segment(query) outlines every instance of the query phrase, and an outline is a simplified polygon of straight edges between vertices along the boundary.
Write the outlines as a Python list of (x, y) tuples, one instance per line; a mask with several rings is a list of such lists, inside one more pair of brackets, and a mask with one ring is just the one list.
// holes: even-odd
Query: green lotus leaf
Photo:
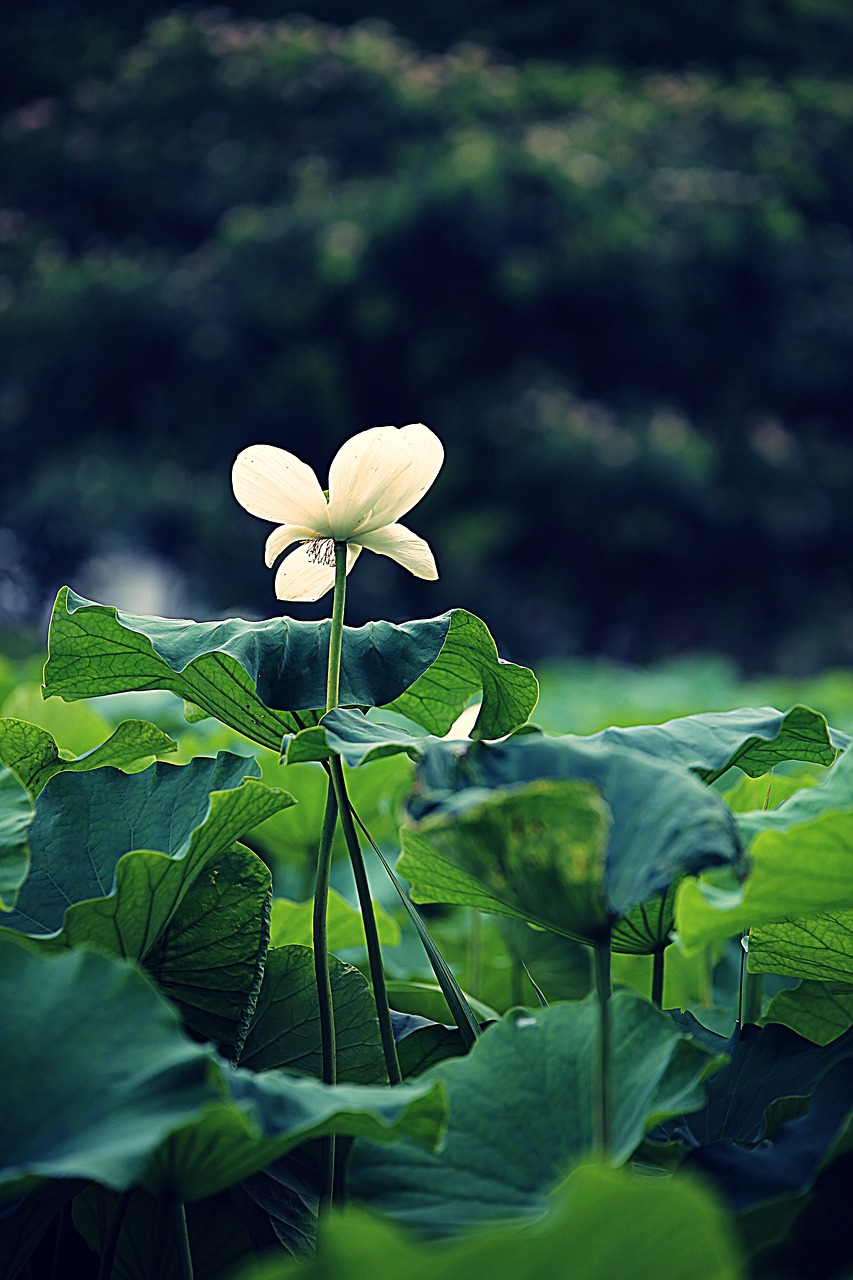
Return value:
[(51, 950), (83, 944), (142, 962), (162, 936), (198, 875), (219, 870), (212, 863), (228, 854), (238, 836), (293, 801), (286, 793), (269, 788), (257, 780), (258, 765), (251, 759), (222, 753), (215, 758), (199, 757), (184, 767), (160, 763), (131, 776), (109, 768), (79, 774), (63, 772), (49, 780), (37, 799), (31, 834), (32, 865), (14, 910), (3, 920), (6, 927), (31, 936), (35, 945)]
[(674, 719), (662, 724), (607, 729), (586, 739), (642, 751), (655, 757), (688, 767), (707, 783), (711, 783), (735, 766), (751, 777), (762, 776), (784, 761), (799, 760), (830, 766), (850, 743), (850, 735), (829, 727), (824, 715), (798, 704), (785, 713), (770, 707), (740, 709), (728, 712), (700, 714)]
[(343, 708), (337, 708), (323, 716), (319, 723), (283, 740), (283, 755), (288, 764), (325, 760), (338, 755), (352, 768), (387, 757), (403, 754), (414, 760), (418, 758), (431, 740), (431, 735), (414, 733), (403, 725), (385, 723), (368, 719), (362, 712)]
[(470, 737), (491, 739), (504, 735), (527, 721), (538, 700), (538, 682), (530, 670), (504, 661), (498, 657), (496, 646), (485, 624), (478, 618), (464, 610), (456, 609), (451, 612), (451, 625), (444, 644), (436, 660), (420, 676), (388, 705), (440, 737), (447, 732), (474, 695), (482, 691), (482, 704)]
[[(465, 1058), (448, 1059), (418, 1078), (423, 1082), (442, 1080), (449, 1102), (446, 1140), (438, 1152), (427, 1152), (404, 1140), (386, 1149), (367, 1142), (357, 1142), (350, 1167), (350, 1192), (387, 1216), (429, 1235), (445, 1235), (501, 1219), (537, 1216), (547, 1210), (552, 1194), (572, 1168), (589, 1161), (594, 1142), (594, 1097), (598, 1043), (598, 1005), (594, 997), (581, 1002), (556, 1004), (534, 1014), (516, 1010), (488, 1029)], [(628, 1160), (653, 1122), (703, 1104), (702, 1079), (722, 1061), (692, 1038), (682, 1036), (669, 1019), (634, 992), (618, 991), (611, 1002), (614, 1100), (612, 1159), (616, 1164)]]
[(80, 756), (70, 759), (62, 757), (54, 737), (39, 726), (11, 718), (0, 719), (0, 762), (13, 770), (34, 800), (50, 777), (63, 770), (80, 771), (109, 766), (125, 769), (176, 750), (178, 744), (154, 725), (142, 720), (123, 721), (105, 742)]
[(811, 1189), (822, 1170), (849, 1147), (853, 1117), (853, 1062), (849, 1058), (836, 1064), (817, 1084), (805, 1114), (793, 1116), (782, 1124), (774, 1140), (756, 1144), (720, 1143), (702, 1147), (688, 1154), (684, 1167), (714, 1179), (725, 1194), (734, 1212), (739, 1215), (763, 1205), (774, 1206), (787, 1196), (791, 1217), (798, 1211), (797, 1201)]
[[(140, 1188), (134, 1188), (123, 1211), (112, 1276), (117, 1280), (185, 1280), (175, 1214), (164, 1210), (163, 1205)], [(231, 1280), (237, 1267), (253, 1257), (251, 1237), (230, 1194), (224, 1192), (208, 1201), (186, 1207), (185, 1213), (194, 1280)], [(92, 1184), (75, 1197), (72, 1208), (73, 1224), (94, 1253), (103, 1254), (110, 1226), (120, 1198), (114, 1193)]]
[[(322, 1043), (313, 951), (303, 944), (269, 948), (262, 984), (250, 1029), (240, 1056), (240, 1065), (255, 1072), (282, 1068), (303, 1075), (322, 1076)], [(332, 956), (329, 960), (336, 1034), (337, 1077), (340, 1082), (376, 1084), (387, 1079), (374, 1000), (368, 983), (358, 969), (344, 964)]]
[(178, 1016), (149, 980), (132, 966), (89, 951), (75, 951), (52, 957), (32, 953), (15, 942), (0, 938), (0, 999), (3, 1008), (4, 1041), (15, 1049), (5, 1057), (0, 1182), (6, 1194), (17, 1193), (38, 1178), (86, 1178), (118, 1190), (133, 1182), (162, 1140), (181, 1123), (199, 1115), (215, 1098), (210, 1049), (190, 1042), (181, 1031)]
[(333, 1133), (349, 1137), (367, 1137), (379, 1143), (392, 1142), (405, 1137), (432, 1150), (443, 1140), (447, 1100), (441, 1083), (427, 1079), (404, 1083), (390, 1090), (387, 1086), (350, 1084), (329, 1086), (311, 1078), (276, 1070), (255, 1073), (240, 1068), (222, 1073), (223, 1099), (175, 1130), (159, 1147), (140, 1179), (149, 1193), (194, 1202), (209, 1197), (267, 1166), (304, 1142)]
[(614, 924), (611, 935), (611, 946), (613, 951), (621, 954), (648, 955), (668, 947), (674, 927), (674, 913), (677, 882), (669, 887), (666, 892), (631, 909)]
[(13, 1280), (20, 1274), (26, 1275), (27, 1261), (39, 1242), (71, 1199), (88, 1184), (83, 1180), (66, 1179), (35, 1183), (16, 1205), (3, 1205), (0, 1214), (0, 1274)]
[[(114, 692), (155, 688), (168, 690), (261, 744), (277, 749), (283, 736), (304, 727), (305, 715), (295, 720), (290, 712), (313, 712), (325, 705), (330, 621), (304, 622), (282, 617), (254, 623), (238, 619), (206, 623), (141, 617), (93, 603), (64, 588), (58, 594), (51, 620), (48, 661), (44, 673), (45, 694), (70, 700)], [(475, 692), (483, 691), (480, 733), (502, 734), (526, 721), (539, 691), (532, 672), (500, 661), (488, 632), (479, 620), (459, 609), (438, 618), (399, 625), (382, 622), (344, 629), (341, 672), (341, 702), (358, 706), (396, 705), (430, 731), (444, 734)]]
[(611, 920), (603, 892), (606, 853), (611, 818), (595, 786), (573, 780), (536, 782), (512, 792), (496, 793), (449, 819), (431, 818), (402, 833), (403, 851), (396, 868), (411, 884), (414, 901), (464, 905), (495, 914), (513, 916), (574, 937), (594, 939), (607, 933)]
[(267, 952), (265, 912), (271, 891), (271, 872), (251, 850), (235, 844), (207, 862), (202, 873), (190, 884), (174, 914), (144, 958), (145, 968), (177, 1007), (186, 1025), (199, 1035), (217, 1043), (224, 1052), (232, 1053), (258, 972)]
[[(730, 866), (740, 873), (742, 852), (734, 820), (723, 801), (687, 771), (650, 758), (646, 754), (568, 738), (547, 738), (537, 732), (519, 733), (500, 743), (429, 743), (419, 766), (413, 808), (419, 819), (404, 835), (399, 871), (410, 881), (415, 900), (457, 903), (519, 918), (589, 942), (605, 937), (613, 926), (645, 903), (666, 925), (669, 921), (665, 897), (662, 913), (656, 900), (683, 877), (709, 866)], [(638, 951), (643, 944), (637, 928), (619, 944)], [(647, 950), (657, 950), (665, 941), (659, 930), (649, 933)]]
[(730, 1059), (709, 1083), (703, 1106), (663, 1128), (679, 1130), (694, 1148), (722, 1142), (739, 1142), (751, 1147), (762, 1142), (768, 1134), (768, 1108), (781, 1099), (808, 1098), (813, 1094), (818, 1083), (840, 1061), (853, 1058), (853, 1033), (821, 1047), (796, 1034), (785, 1026), (772, 1024), (761, 1027), (750, 1024), (738, 1029), (727, 1039), (700, 1026), (692, 1014), (675, 1012), (670, 1015), (680, 1030), (694, 1033), (708, 1048), (727, 1055)]
[(0, 765), (0, 912), (10, 911), (14, 905), (20, 887), (26, 877), (29, 863), (28, 831), (33, 817), (33, 807), (27, 792), (8, 767)]
[(749, 972), (771, 972), (784, 976), (819, 980), (825, 982), (853, 982), (853, 910), (848, 909), (755, 926), (749, 933)]
[[(676, 928), (685, 946), (693, 950), (711, 941), (771, 923), (826, 913), (834, 916), (853, 907), (853, 755), (845, 752), (820, 784), (799, 792), (779, 808), (738, 815), (738, 825), (748, 849), (751, 871), (744, 886), (716, 883), (712, 878), (685, 882), (679, 887), (676, 903)], [(817, 976), (798, 969), (796, 976)]]
[(764, 1019), (765, 1024), (778, 1023), (790, 1028), (800, 1036), (820, 1045), (829, 1045), (853, 1027), (853, 982), (819, 981), (805, 980), (794, 989), (779, 991), (771, 1001)]
[[(196, 1201), (213, 1195), (308, 1140), (331, 1132), (389, 1142), (401, 1134), (433, 1147), (441, 1140), (446, 1106), (441, 1084), (419, 1081), (393, 1089), (355, 1085), (332, 1087), (279, 1070), (261, 1073), (229, 1068), (208, 1046), (195, 1043), (182, 1031), (176, 1011), (148, 978), (132, 965), (92, 951), (78, 950), (54, 956), (33, 953), (20, 941), (0, 939), (0, 995), (4, 1011), (4, 1031), (16, 1050), (5, 1065), (0, 1184), (6, 1197), (17, 1197), (43, 1178), (86, 1179), (118, 1191), (138, 1183), (155, 1194)], [(50, 1043), (60, 1047), (58, 1052), (45, 1052)]]
[[(294, 1267), (271, 1260), (244, 1273), (240, 1280), (360, 1280), (369, 1275), (374, 1280), (457, 1280), (464, 1276), (489, 1276), (491, 1280), (535, 1280), (565, 1274), (569, 1258), (573, 1274), (586, 1280), (611, 1280), (615, 1277), (653, 1277), (657, 1280), (738, 1280), (743, 1275), (738, 1238), (720, 1203), (707, 1187), (690, 1179), (638, 1179), (623, 1172), (589, 1164), (574, 1171), (551, 1199), (540, 1222), (476, 1233), (434, 1246), (386, 1221), (350, 1208), (321, 1224), (319, 1257)], [(661, 1224), (665, 1224), (666, 1247), (661, 1248)]]

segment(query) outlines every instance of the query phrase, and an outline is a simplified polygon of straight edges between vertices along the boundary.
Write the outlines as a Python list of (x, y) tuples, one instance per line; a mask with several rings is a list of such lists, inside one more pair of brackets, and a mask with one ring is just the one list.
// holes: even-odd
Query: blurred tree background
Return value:
[[(853, 643), (853, 243), (853, 9), (847, 0), (601, 0), (468, 0), (420, 6), (377, 0), (368, 13), (345, 0), (306, 4), (300, 17), (275, 0), (248, 0), (225, 9), (100, 0), (9, 2), (0, 61), (0, 626), (36, 628), (60, 583), (137, 611), (268, 614), (279, 611), (261, 552), (268, 526), (247, 516), (230, 497), (230, 461), (246, 443), (273, 442), (304, 456), (321, 474), (345, 437), (374, 423), (429, 422), (447, 445), (446, 469), (410, 521), (437, 552), (441, 581), (425, 585), (378, 556), (352, 579), (349, 618), (429, 616), (460, 604), (484, 616), (508, 655), (524, 661), (586, 652), (641, 662), (698, 647), (729, 653), (748, 667), (805, 672), (848, 661)], [(328, 602), (287, 612), (323, 617)]]

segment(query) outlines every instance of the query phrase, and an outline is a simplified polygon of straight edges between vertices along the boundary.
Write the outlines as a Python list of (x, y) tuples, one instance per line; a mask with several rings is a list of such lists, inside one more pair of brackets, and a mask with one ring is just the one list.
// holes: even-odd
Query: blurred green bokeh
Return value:
[[(141, 612), (278, 612), (261, 546), (268, 527), (246, 515), (230, 497), (230, 461), (245, 444), (268, 440), (299, 453), (322, 473), (345, 437), (375, 422), (429, 421), (447, 445), (446, 469), (409, 523), (435, 547), (441, 580), (425, 585), (378, 556), (353, 576), (348, 618), (428, 616), (460, 604), (486, 617), (505, 655), (531, 661), (580, 653), (647, 661), (698, 647), (726, 652), (749, 667), (804, 672), (847, 661), (853, 640), (851, 383), (853, 379), (853, 168), (853, 8), (839, 0), (755, 0), (723, 10), (706, 2), (412, 5), (375, 4), (371, 20), (346, 2), (302, 5), (313, 17), (288, 17), (286, 5), (246, 0), (232, 11), (66, 2), (11, 6), (2, 56), (0, 140), (0, 627), (36, 627), (60, 583)], [(322, 617), (325, 603), (286, 611)]]

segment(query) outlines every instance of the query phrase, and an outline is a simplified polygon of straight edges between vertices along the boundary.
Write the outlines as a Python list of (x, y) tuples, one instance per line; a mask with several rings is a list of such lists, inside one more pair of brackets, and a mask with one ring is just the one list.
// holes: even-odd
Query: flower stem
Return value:
[(188, 1232), (184, 1201), (176, 1200), (173, 1206), (173, 1211), (176, 1234), (178, 1259), (181, 1280), (193, 1280), (194, 1272)]
[(607, 1160), (611, 1144), (611, 1034), (609, 1005), (611, 992), (611, 942), (609, 934), (596, 942), (594, 951), (596, 988), (599, 1008), (599, 1042), (595, 1133), (597, 1153), (601, 1159)]
[[(312, 924), (312, 938), (321, 1035), (322, 1079), (326, 1085), (336, 1084), (336, 1039), (327, 932), (328, 899), (333, 841), (338, 815), (338, 807), (332, 780), (330, 776), (316, 868)], [(346, 583), (346, 543), (335, 542), (335, 582), (328, 657), (326, 710), (330, 711), (339, 705), (341, 660)], [(320, 1206), (323, 1210), (331, 1208), (334, 1192), (336, 1143), (334, 1135), (328, 1135), (321, 1142), (322, 1176)]]
[(342, 765), (339, 756), (330, 760), (331, 774), (343, 831), (353, 870), (366, 939), (370, 972), (383, 1050), (390, 1084), (399, 1084), (402, 1079), (391, 1020), (380, 947), (372, 900), (363, 858), (348, 799)]
[(740, 1022), (741, 1022), (741, 1031), (746, 1024), (758, 1024), (762, 1013), (764, 988), (764, 975), (760, 972), (749, 972), (748, 965), (749, 934), (747, 930), (742, 939)]
[(346, 591), (346, 570), (347, 550), (346, 543), (335, 542), (335, 578), (328, 661), (326, 712), (339, 706), (340, 686), (340, 675), (345, 597)]
[[(313, 944), (315, 979), (317, 989), (320, 1020), (323, 1082), (333, 1086), (336, 1082), (336, 1040), (327, 935), (327, 911), (333, 839), (337, 820), (337, 803), (330, 778), (318, 855), (313, 910)], [(321, 1200), (321, 1207), (330, 1209), (333, 1197), (335, 1154), (335, 1135), (328, 1135), (322, 1140), (321, 1153), (323, 1173)]]
[(665, 962), (665, 949), (659, 949), (653, 953), (653, 968), (651, 998), (652, 1002), (658, 1009), (662, 1009), (663, 999)]

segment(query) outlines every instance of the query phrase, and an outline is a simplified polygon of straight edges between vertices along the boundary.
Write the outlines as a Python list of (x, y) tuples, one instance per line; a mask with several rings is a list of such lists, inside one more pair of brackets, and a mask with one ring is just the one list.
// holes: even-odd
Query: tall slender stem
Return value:
[(764, 975), (760, 972), (750, 972), (748, 966), (749, 934), (747, 931), (742, 940), (741, 981), (742, 985), (741, 1002), (741, 1026), (748, 1024), (758, 1024), (762, 1014), (764, 987)]
[(174, 1204), (173, 1210), (180, 1275), (182, 1280), (194, 1280), (194, 1275), (184, 1201), (176, 1200)]
[(611, 939), (609, 933), (595, 944), (595, 976), (599, 1010), (599, 1042), (595, 1131), (597, 1152), (601, 1159), (607, 1159), (610, 1151), (612, 1122), (611, 1113), (611, 1038), (610, 1015), (611, 975)]
[[(335, 758), (330, 761), (330, 777), (336, 803), (353, 870), (365, 933), (371, 977), (384, 1054), (390, 1083), (395, 1084), (402, 1080), (391, 1021), (380, 948), (372, 901), (361, 851), (350, 808), (340, 759)], [(330, 711), (339, 705), (340, 677), (346, 580), (347, 547), (345, 542), (335, 542), (335, 583), (329, 649), (326, 711)], [(315, 920), (319, 911), (315, 899)]]
[[(322, 1077), (325, 1084), (336, 1084), (336, 1038), (327, 935), (327, 912), (333, 840), (337, 819), (337, 802), (330, 778), (317, 862), (312, 924), (315, 979), (317, 989), (321, 1031)], [(331, 1208), (333, 1195), (336, 1137), (332, 1134), (322, 1139), (321, 1154), (323, 1173), (321, 1197), (321, 1208)]]
[[(325, 1084), (336, 1084), (336, 1037), (327, 934), (328, 901), (333, 841), (338, 815), (338, 804), (330, 774), (323, 824), (318, 852), (313, 905), (312, 936), (321, 1036), (322, 1077)], [(326, 711), (330, 711), (339, 705), (341, 660), (346, 583), (346, 543), (335, 542), (335, 577), (327, 672)], [(327, 1135), (321, 1143), (322, 1180), (319, 1206), (324, 1210), (331, 1207), (334, 1194), (336, 1144), (334, 1135)]]
[(658, 1009), (662, 1009), (663, 1001), (665, 962), (665, 949), (661, 949), (654, 952), (653, 957), (653, 964), (651, 1001)]
[(364, 926), (370, 972), (383, 1050), (390, 1084), (399, 1084), (402, 1079), (390, 1015), (381, 951), (371, 895), (363, 858), (348, 799), (342, 765), (339, 756), (329, 761), (342, 827), (352, 866)]
[(346, 543), (335, 542), (335, 578), (328, 661), (326, 712), (339, 706), (340, 686), (340, 676), (346, 584), (346, 570), (347, 550)]

